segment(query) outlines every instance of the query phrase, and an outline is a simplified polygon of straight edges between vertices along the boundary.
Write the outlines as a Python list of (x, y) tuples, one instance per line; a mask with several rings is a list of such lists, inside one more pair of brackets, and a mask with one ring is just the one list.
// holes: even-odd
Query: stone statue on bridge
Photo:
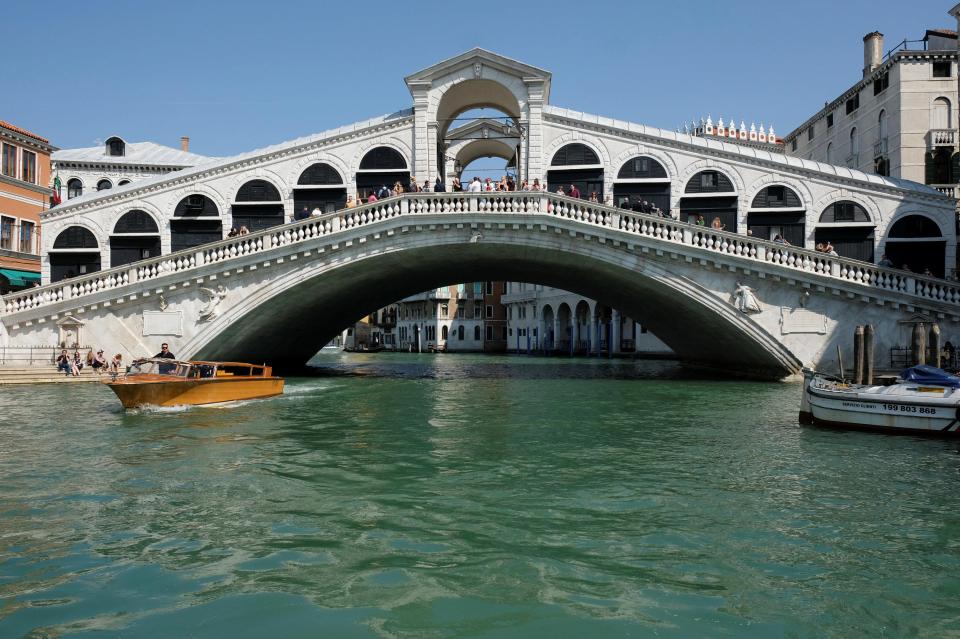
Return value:
[(758, 300), (751, 287), (742, 284), (738, 282), (735, 290), (733, 294), (733, 304), (737, 309), (746, 314), (756, 314), (762, 311)]

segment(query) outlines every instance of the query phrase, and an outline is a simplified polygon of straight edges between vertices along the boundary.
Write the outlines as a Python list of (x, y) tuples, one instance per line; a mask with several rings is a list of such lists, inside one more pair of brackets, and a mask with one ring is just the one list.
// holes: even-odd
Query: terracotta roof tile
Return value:
[(5, 128), (16, 133), (28, 136), (45, 143), (49, 144), (49, 140), (24, 129), (2, 120), (0, 120), (0, 127)]

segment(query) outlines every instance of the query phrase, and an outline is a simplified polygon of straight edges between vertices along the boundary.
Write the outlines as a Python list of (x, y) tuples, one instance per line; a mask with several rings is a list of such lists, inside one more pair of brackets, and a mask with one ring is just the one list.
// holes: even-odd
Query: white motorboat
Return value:
[(960, 436), (960, 378), (931, 366), (921, 365), (905, 369), (892, 385), (873, 385), (853, 384), (811, 371), (804, 370), (804, 383), (799, 422), (806, 424), (819, 424), (836, 427), (946, 436)]

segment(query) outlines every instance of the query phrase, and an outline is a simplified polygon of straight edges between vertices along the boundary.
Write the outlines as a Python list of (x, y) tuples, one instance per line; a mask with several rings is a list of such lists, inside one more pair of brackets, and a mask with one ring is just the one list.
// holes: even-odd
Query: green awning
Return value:
[(39, 273), (32, 272), (13, 269), (0, 268), (0, 275), (6, 278), (9, 282), (10, 286), (14, 286), (25, 287), (40, 282), (41, 277)]

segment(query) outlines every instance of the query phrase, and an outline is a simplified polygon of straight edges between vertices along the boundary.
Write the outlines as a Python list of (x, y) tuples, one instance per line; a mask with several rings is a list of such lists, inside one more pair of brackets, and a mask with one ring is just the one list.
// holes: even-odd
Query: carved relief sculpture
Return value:
[(219, 285), (216, 290), (202, 286), (199, 290), (207, 297), (207, 301), (205, 305), (200, 311), (198, 315), (198, 321), (203, 322), (210, 321), (216, 318), (218, 314), (217, 310), (220, 303), (226, 296), (226, 290), (223, 285)]
[(746, 314), (756, 314), (762, 312), (759, 302), (751, 287), (742, 284), (738, 282), (735, 290), (732, 295), (732, 303), (737, 309)]

